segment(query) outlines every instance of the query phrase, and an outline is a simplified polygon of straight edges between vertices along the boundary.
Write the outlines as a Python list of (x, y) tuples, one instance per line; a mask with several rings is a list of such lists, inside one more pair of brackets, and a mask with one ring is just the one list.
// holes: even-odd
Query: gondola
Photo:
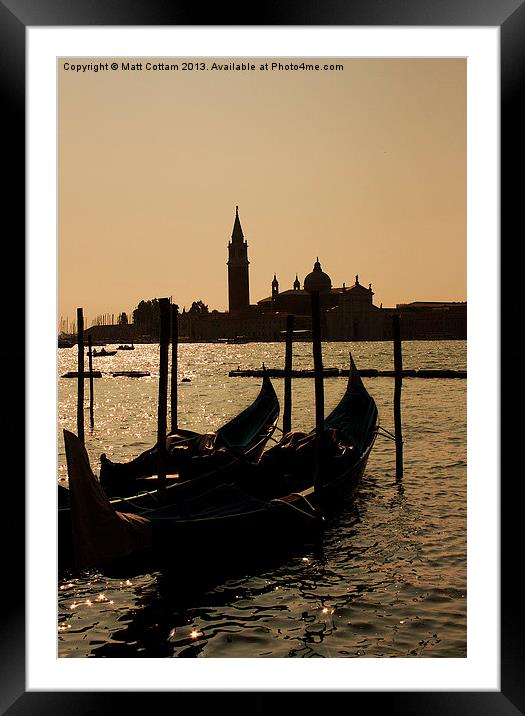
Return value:
[(124, 344), (118, 346), (117, 350), (135, 350), (133, 343), (130, 345)]
[[(241, 464), (256, 464), (276, 427), (279, 414), (279, 402), (270, 378), (265, 374), (259, 394), (251, 404), (216, 432), (204, 435), (188, 430), (179, 430), (167, 438), (169, 449), (163, 502), (174, 501), (172, 488), (179, 488), (181, 482), (190, 477), (197, 481), (200, 489), (224, 479), (227, 472), (230, 480)], [(159, 506), (158, 481), (156, 475), (158, 465), (156, 448), (151, 448), (130, 463), (111, 463), (111, 480), (103, 479), (102, 470), (100, 482), (114, 509), (127, 513)], [(70, 490), (59, 484), (58, 489), (58, 561), (61, 566), (68, 566), (72, 561)], [(180, 469), (184, 462), (185, 469)]]
[[(279, 401), (269, 377), (265, 374), (259, 393), (253, 403), (214, 433), (204, 435), (187, 430), (180, 430), (166, 438), (169, 448), (163, 501), (171, 502), (182, 493), (172, 491), (190, 477), (199, 481), (199, 490), (224, 479), (232, 479), (241, 466), (256, 464), (276, 427), (279, 414)], [(111, 463), (111, 480), (101, 469), (100, 482), (114, 509), (129, 512), (157, 507), (159, 503), (157, 472), (157, 449), (152, 448), (130, 463)], [(70, 563), (72, 555), (71, 546), (70, 490), (59, 484), (58, 489), (58, 524), (59, 564), (66, 565)]]
[[(103, 347), (101, 350), (97, 352), (95, 348), (92, 352), (92, 356), (95, 357), (103, 357), (112, 356), (116, 355), (117, 351), (106, 351)], [(89, 350), (87, 354), (89, 357)]]
[[(242, 457), (247, 462), (257, 462), (275, 429), (279, 413), (279, 402), (270, 379), (265, 373), (259, 394), (253, 403), (215, 432), (203, 434), (182, 429), (168, 435), (166, 439), (166, 469), (169, 474), (177, 474), (179, 480), (188, 479), (214, 470)], [(108, 495), (128, 495), (136, 492), (139, 487), (146, 488), (150, 480), (143, 480), (158, 473), (158, 451), (156, 445), (127, 463), (114, 463), (103, 453), (100, 459), (100, 482)]]
[(185, 559), (223, 559), (251, 554), (260, 549), (266, 552), (284, 549), (287, 544), (308, 541), (321, 533), (325, 523), (325, 511), (342, 504), (342, 499), (352, 493), (364, 471), (377, 434), (377, 407), (362, 382), (352, 361), (348, 385), (342, 400), (326, 420), (322, 444), (321, 473), (314, 476), (311, 458), (303, 464), (298, 456), (302, 449), (306, 455), (315, 443), (315, 432), (301, 436), (294, 442), (289, 434), (266, 453), (273, 453), (255, 465), (242, 466), (242, 478), (225, 471), (223, 480), (216, 478), (198, 486), (190, 481), (174, 487), (169, 500), (123, 513), (111, 505), (91, 470), (85, 448), (74, 434), (64, 431), (71, 496), (76, 567), (83, 568), (152, 554), (173, 564), (183, 552)]
[(324, 421), (324, 432), (322, 446), (322, 473), (318, 477), (315, 499), (313, 495), (316, 433), (315, 429), (308, 433), (292, 432), (284, 435), (278, 443), (265, 452), (255, 470), (259, 474), (258, 485), (262, 495), (274, 495), (276, 490), (295, 492), (304, 493), (305, 489), (317, 505), (327, 505), (331, 500), (350, 494), (361, 478), (376, 437), (378, 426), (378, 414), (375, 402), (366, 389), (351, 355), (349, 376), (345, 392), (340, 401)]

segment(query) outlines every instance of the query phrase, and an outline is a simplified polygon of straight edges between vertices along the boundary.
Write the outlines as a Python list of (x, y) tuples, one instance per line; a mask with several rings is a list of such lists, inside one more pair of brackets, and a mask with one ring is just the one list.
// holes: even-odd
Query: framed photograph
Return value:
[[(500, 167), (502, 217), (514, 226), (515, 185), (504, 179), (522, 155), (517, 104), (522, 83), (525, 11), (519, 2), (504, 7), (455, 6), (454, 14), (416, 2), (404, 7), (280, 8), (254, 21), (224, 13), (215, 24), (196, 25), (193, 15), (155, 7), (55, 7), (51, 4), (1, 5), (5, 94), (11, 144), (17, 150), (6, 202), (26, 215), (26, 242), (18, 241), (20, 263), (26, 258), (26, 482), (9, 484), (10, 504), (25, 504), (25, 523), (10, 524), (5, 540), (20, 547), (9, 568), (13, 607), (5, 620), (1, 709), (7, 713), (84, 712), (148, 695), (209, 699), (235, 694), (237, 707), (267, 710), (282, 692), (350, 692), (417, 713), (523, 712), (523, 635), (509, 574), (519, 521), (500, 477)], [(381, 369), (366, 385), (383, 411), (392, 409), (391, 363), (392, 315), (404, 315), (405, 369), (420, 369), (421, 391), (404, 382), (406, 480), (396, 479), (395, 448), (385, 438), (362, 500), (353, 504), (348, 523), (331, 532), (323, 554), (302, 551), (284, 568), (243, 572), (214, 585), (191, 580), (188, 600), (180, 597), (180, 582), (153, 574), (105, 579), (95, 570), (57, 581), (56, 475), (67, 476), (61, 427), (74, 430), (75, 381), (55, 383), (62, 370), (75, 369), (75, 358), (57, 355), (57, 334), (73, 335), (77, 295), (87, 311), (91, 339), (135, 348), (122, 363), (131, 381), (133, 369), (151, 369), (134, 404), (130, 392), (100, 388), (108, 415), (85, 442), (91, 464), (100, 452), (127, 461), (156, 441), (157, 356), (144, 302), (165, 294), (179, 305), (181, 423), (203, 434), (228, 421), (256, 396), (255, 381), (234, 377), (214, 386), (212, 373), (280, 365), (287, 313), (302, 317), (311, 289), (322, 297), (325, 366), (344, 366), (343, 343), (361, 367)], [(307, 383), (302, 382), (292, 417), (293, 428), (308, 436)], [(334, 380), (324, 389), (325, 413), (337, 408), (342, 382)], [(124, 453), (115, 447), (140, 411), (144, 419)], [(455, 380), (422, 381), (435, 367), (454, 370)], [(216, 407), (204, 417), (198, 400), (218, 389)], [(306, 369), (308, 348), (298, 343), (293, 357)], [(20, 400), (10, 433), (14, 439), (24, 418)], [(395, 429), (392, 415), (382, 416), (383, 428)], [(429, 429), (433, 414), (447, 429)], [(275, 380), (280, 403), (285, 391), (279, 376)]]

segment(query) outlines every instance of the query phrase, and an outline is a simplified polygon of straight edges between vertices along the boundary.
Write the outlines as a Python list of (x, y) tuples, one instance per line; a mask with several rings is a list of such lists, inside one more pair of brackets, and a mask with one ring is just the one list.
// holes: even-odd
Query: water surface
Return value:
[[(466, 657), (466, 380), (405, 378), (403, 385), (404, 479), (396, 484), (394, 443), (382, 437), (377, 440), (355, 499), (330, 522), (321, 545), (262, 564), (245, 565), (223, 577), (197, 569), (191, 578), (178, 572), (175, 549), (173, 571), (107, 576), (97, 570), (61, 576), (58, 586), (58, 656), (67, 657)], [(95, 430), (91, 434), (86, 411), (86, 445), (94, 471), (98, 474), (100, 453), (105, 452), (114, 460), (130, 460), (156, 441), (158, 373), (158, 345), (137, 345), (135, 351), (118, 351), (115, 357), (93, 359), (100, 371), (150, 370), (150, 378), (115, 378), (107, 374), (95, 381)], [(179, 351), (179, 380), (190, 377), (190, 382), (179, 383), (178, 425), (200, 431), (214, 430), (252, 402), (260, 387), (260, 379), (227, 377), (230, 369), (284, 366), (284, 343), (236, 345), (182, 344)], [(437, 368), (466, 370), (466, 341), (416, 341), (403, 344), (404, 369)], [(323, 344), (324, 366), (347, 368), (349, 347), (359, 368), (393, 369), (391, 342)], [(314, 425), (313, 379), (294, 379), (292, 427), (309, 431)], [(371, 378), (363, 380), (377, 403), (381, 425), (393, 433), (393, 381), (389, 378)], [(59, 378), (59, 426), (76, 432), (76, 380)], [(325, 414), (336, 405), (345, 389), (345, 378), (325, 379)], [(294, 368), (312, 368), (311, 344), (295, 343)], [(76, 348), (59, 350), (58, 375), (76, 368)], [(64, 448), (60, 430), (58, 480), (68, 484)], [(273, 379), (282, 406), (283, 380)]]

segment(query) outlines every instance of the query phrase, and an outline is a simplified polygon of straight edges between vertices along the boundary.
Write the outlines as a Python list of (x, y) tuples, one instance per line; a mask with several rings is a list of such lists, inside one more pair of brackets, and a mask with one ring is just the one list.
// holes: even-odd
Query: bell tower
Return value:
[(238, 213), (238, 206), (236, 206), (236, 212), (231, 239), (228, 245), (228, 286), (229, 312), (238, 312), (249, 308), (249, 263), (247, 255), (247, 242), (245, 241)]
[(273, 278), (271, 286), (272, 290), (272, 299), (274, 299), (278, 296), (279, 292), (279, 284), (275, 273)]

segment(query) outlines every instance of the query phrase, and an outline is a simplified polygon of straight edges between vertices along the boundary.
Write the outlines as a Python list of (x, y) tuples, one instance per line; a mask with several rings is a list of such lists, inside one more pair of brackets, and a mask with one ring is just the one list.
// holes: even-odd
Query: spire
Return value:
[(238, 205), (236, 207), (235, 218), (230, 242), (228, 244), (228, 289), (229, 311), (231, 312), (247, 310), (249, 306), (249, 264), (247, 251), (248, 247), (247, 242), (245, 241), (239, 217)]
[(239, 217), (238, 210), (238, 206), (236, 206), (236, 212), (233, 229), (231, 237), (233, 243), (241, 243), (244, 241), (244, 237)]
[(296, 290), (300, 290), (300, 284), (297, 273), (296, 274), (295, 280), (293, 284), (293, 289)]
[(278, 295), (279, 291), (279, 286), (278, 281), (276, 277), (276, 275), (274, 272), (274, 277), (272, 281), (272, 298), (274, 298)]

